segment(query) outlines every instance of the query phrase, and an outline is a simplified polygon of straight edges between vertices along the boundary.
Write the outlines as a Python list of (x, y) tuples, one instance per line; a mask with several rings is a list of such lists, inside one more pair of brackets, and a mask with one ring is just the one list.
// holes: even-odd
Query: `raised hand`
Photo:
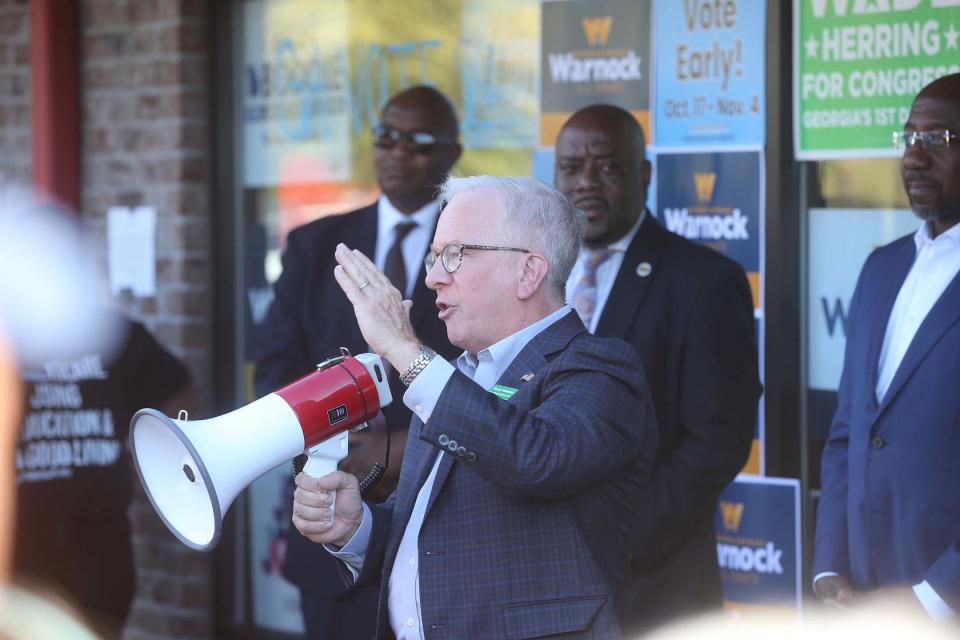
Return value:
[(341, 243), (337, 247), (335, 255), (338, 264), (334, 272), (335, 278), (353, 305), (358, 324), (365, 340), (378, 354), (388, 359), (398, 371), (404, 371), (419, 354), (420, 346), (409, 319), (409, 311), (413, 302), (403, 299), (400, 293), (380, 270), (363, 254)]

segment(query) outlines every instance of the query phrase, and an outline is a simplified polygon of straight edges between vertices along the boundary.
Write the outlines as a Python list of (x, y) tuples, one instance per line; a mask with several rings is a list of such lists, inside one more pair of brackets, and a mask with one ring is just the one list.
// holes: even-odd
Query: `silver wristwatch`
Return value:
[(428, 366), (431, 361), (438, 354), (428, 347), (421, 345), (419, 353), (413, 361), (400, 375), (400, 380), (405, 386), (409, 386), (416, 377)]

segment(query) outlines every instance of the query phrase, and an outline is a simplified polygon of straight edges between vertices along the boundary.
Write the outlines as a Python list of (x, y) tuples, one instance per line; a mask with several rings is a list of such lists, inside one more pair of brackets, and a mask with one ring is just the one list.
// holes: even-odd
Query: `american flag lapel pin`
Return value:
[(525, 382), (529, 382), (531, 380), (536, 376), (533, 372), (528, 372), (521, 376), (521, 380)]

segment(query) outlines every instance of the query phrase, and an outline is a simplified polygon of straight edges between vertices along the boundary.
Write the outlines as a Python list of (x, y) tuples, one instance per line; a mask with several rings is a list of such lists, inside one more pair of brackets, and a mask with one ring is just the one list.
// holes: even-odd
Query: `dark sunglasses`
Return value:
[(454, 145), (458, 143), (455, 138), (439, 136), (424, 131), (403, 132), (386, 125), (378, 125), (373, 127), (372, 132), (374, 145), (381, 149), (392, 149), (403, 139), (408, 149), (415, 153), (426, 155), (432, 153), (436, 145)]

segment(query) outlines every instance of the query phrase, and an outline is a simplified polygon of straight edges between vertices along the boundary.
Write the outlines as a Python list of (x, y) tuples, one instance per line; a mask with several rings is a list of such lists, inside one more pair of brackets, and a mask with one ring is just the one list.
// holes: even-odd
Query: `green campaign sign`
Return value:
[(902, 129), (914, 97), (922, 87), (938, 77), (960, 71), (960, 0), (794, 0), (794, 126), (797, 159), (818, 159), (897, 155), (892, 146), (891, 132)]

